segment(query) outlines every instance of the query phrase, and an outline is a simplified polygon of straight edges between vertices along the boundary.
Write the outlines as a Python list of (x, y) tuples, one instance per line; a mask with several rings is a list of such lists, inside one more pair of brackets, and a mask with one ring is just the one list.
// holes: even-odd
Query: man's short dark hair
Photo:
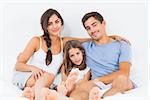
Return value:
[(85, 21), (86, 21), (91, 17), (93, 17), (99, 21), (101, 22), (99, 23), (102, 23), (104, 19), (103, 18), (103, 17), (100, 13), (96, 12), (92, 12), (85, 14), (83, 18), (82, 19), (82, 23), (85, 28)]

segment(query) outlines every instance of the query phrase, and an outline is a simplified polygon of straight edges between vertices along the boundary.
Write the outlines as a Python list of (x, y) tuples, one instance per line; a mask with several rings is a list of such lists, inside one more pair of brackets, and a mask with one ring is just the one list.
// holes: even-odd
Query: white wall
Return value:
[(88, 36), (81, 23), (81, 19), (85, 13), (92, 11), (97, 11), (101, 13), (104, 17), (106, 21), (107, 25), (107, 32), (110, 34), (114, 34), (125, 37), (132, 43), (133, 53), (133, 66), (137, 73), (134, 72), (134, 77), (138, 77), (141, 82), (138, 81), (138, 84), (147, 86), (148, 80), (148, 31), (147, 27), (148, 23), (147, 5), (146, 2), (118, 2), (113, 2), (108, 2), (49, 2), (45, 3), (39, 2), (35, 3), (27, 2), (29, 3), (24, 2), (24, 3), (19, 2), (3, 3), (0, 7), (1, 7), (0, 12), (0, 24), (1, 28), (0, 41), (0, 52), (2, 56), (0, 56), (0, 63), (2, 67), (0, 67), (0, 78), (6, 81), (10, 82), (12, 74), (12, 70), (16, 61), (16, 55), (23, 50), (27, 43), (33, 36), (38, 35), (42, 35), (42, 31), (40, 25), (40, 18), (44, 11), (49, 8), (53, 8), (57, 10), (62, 16), (65, 22), (64, 30), (61, 35), (64, 36), (84, 37), (88, 37)]

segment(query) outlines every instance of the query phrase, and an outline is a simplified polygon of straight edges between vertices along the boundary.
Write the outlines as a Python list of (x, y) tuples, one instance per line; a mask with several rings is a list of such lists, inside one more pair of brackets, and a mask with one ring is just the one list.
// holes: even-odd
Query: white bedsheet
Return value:
[(16, 87), (10, 83), (2, 81), (1, 79), (0, 82), (0, 100), (28, 100), (28, 99), (21, 97), (22, 91), (20, 90)]
[[(21, 97), (22, 91), (20, 90), (16, 87), (10, 83), (7, 82), (7, 83), (1, 80), (0, 81), (0, 100), (28, 100), (28, 99)], [(138, 88), (128, 91), (124, 94), (119, 93), (113, 96), (107, 97), (102, 100), (148, 100), (148, 97), (144, 97), (146, 96), (145, 92), (146, 88), (145, 90), (146, 87), (138, 87)]]

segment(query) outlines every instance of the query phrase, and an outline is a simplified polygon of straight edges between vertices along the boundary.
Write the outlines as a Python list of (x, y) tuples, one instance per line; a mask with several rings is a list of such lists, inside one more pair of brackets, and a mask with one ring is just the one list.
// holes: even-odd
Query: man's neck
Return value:
[(93, 41), (97, 44), (106, 44), (111, 43), (113, 39), (110, 38), (106, 35), (97, 40), (95, 40)]

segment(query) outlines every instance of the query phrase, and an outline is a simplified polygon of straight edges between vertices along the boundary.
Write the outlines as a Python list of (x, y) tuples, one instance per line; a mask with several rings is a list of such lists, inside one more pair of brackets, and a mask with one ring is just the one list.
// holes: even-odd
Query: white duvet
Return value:
[(7, 82), (5, 82), (1, 80), (0, 81), (0, 100), (28, 100), (25, 98), (21, 97), (22, 91), (20, 90), (12, 84)]
[[(28, 100), (25, 98), (21, 97), (22, 91), (20, 90), (12, 84), (7, 82), (7, 83), (1, 80), (0, 81), (0, 100)], [(144, 86), (143, 87), (139, 87), (135, 89), (128, 91), (124, 94), (119, 93), (113, 96), (107, 97), (103, 99), (105, 100), (148, 100), (147, 97), (143, 96), (145, 95), (145, 93), (144, 91), (146, 90)]]

